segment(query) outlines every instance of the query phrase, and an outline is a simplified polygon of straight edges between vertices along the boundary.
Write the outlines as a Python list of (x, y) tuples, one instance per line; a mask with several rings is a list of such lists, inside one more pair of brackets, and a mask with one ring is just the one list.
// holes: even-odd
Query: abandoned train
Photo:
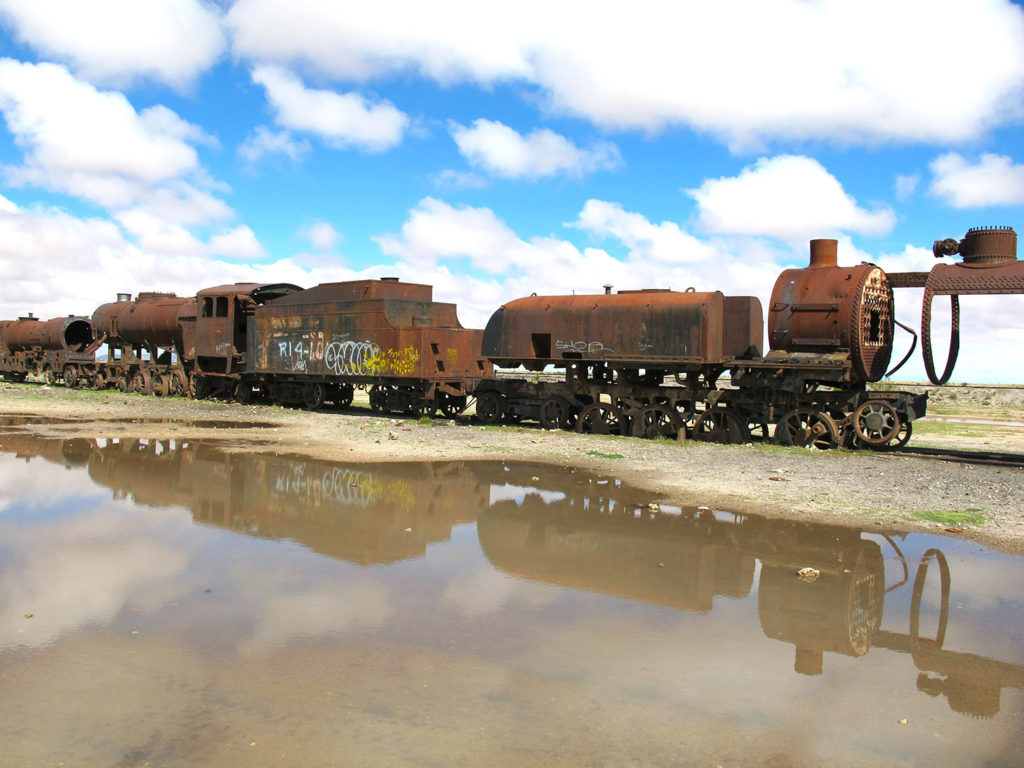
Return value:
[[(595, 295), (529, 296), (499, 307), (482, 331), (462, 328), (454, 304), (434, 302), (431, 287), (388, 278), (326, 284), (305, 290), (290, 284), (236, 284), (203, 289), (192, 298), (159, 293), (122, 294), (87, 317), (58, 318), (44, 322), (31, 316), (0, 324), (0, 374), (21, 381), (31, 372), (68, 386), (109, 387), (145, 394), (235, 398), (319, 408), (326, 403), (348, 406), (356, 388), (367, 389), (373, 411), (456, 416), (476, 397), (476, 418), (485, 423), (534, 419), (546, 428), (654, 437), (686, 437), (723, 443), (773, 438), (782, 444), (887, 448), (909, 440), (912, 421), (924, 415), (927, 395), (867, 389), (886, 374), (894, 346), (893, 291), (886, 274), (875, 265), (838, 266), (836, 240), (813, 240), (808, 267), (783, 271), (775, 284), (768, 310), (768, 351), (764, 351), (764, 312), (757, 297), (652, 289)], [(496, 376), (494, 366), (520, 371)], [(553, 368), (559, 376), (535, 375)]]

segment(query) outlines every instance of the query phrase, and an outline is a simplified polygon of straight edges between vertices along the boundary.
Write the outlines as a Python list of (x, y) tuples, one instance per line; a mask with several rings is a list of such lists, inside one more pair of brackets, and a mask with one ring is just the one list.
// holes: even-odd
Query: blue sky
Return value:
[[(332, 0), (0, 0), (0, 316), (87, 314), (120, 291), (167, 290), (186, 295), (204, 286), (239, 280), (291, 281), (302, 285), (390, 274), (435, 285), (435, 299), (457, 302), (464, 325), (480, 327), (501, 302), (530, 293), (600, 292), (601, 286), (694, 288), (768, 297), (779, 270), (806, 262), (810, 237), (837, 237), (842, 264), (872, 261), (891, 271), (929, 269), (931, 242), (982, 225), (1021, 225), (1024, 191), (1024, 10), (1008, 0), (935, 1), (739, 0), (732, 2), (539, 3), (409, 2), (345, 3)], [(961, 360), (954, 381), (1023, 381), (1024, 364), (1006, 360), (1024, 339), (1024, 297), (965, 298)], [(908, 325), (919, 326), (920, 293), (899, 290), (896, 313)], [(924, 376), (916, 358), (897, 378)]]

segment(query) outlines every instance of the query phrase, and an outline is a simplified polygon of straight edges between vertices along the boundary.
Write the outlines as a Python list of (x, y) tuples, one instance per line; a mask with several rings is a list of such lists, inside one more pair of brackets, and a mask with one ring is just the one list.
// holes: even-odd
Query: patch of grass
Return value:
[(625, 458), (624, 455), (615, 453), (604, 453), (594, 450), (586, 451), (586, 455), (610, 459), (620, 459)]
[(951, 525), (983, 525), (987, 519), (981, 514), (979, 508), (970, 508), (964, 511), (948, 510), (920, 510), (912, 512), (910, 517), (904, 518), (909, 520), (922, 521)]

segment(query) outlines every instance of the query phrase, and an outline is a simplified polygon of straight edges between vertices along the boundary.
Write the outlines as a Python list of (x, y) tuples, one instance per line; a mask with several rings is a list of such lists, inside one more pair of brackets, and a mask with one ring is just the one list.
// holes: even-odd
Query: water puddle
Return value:
[(78, 418), (59, 418), (19, 415), (0, 415), (0, 432), (16, 431), (23, 427), (42, 425), (69, 425), (85, 423), (92, 425), (149, 424), (170, 424), (192, 429), (265, 429), (279, 426), (272, 422), (162, 418), (137, 418), (133, 417), (99, 418), (84, 417)]
[(650, 505), (651, 498), (612, 479), (566, 469), (496, 463), (348, 465), (264, 454), (226, 453), (203, 441), (46, 439), (7, 432), (0, 437), (0, 747), (9, 765), (526, 765), (1020, 765), (1024, 757), (1024, 597), (1024, 560), (955, 539), (774, 520), (710, 509)]

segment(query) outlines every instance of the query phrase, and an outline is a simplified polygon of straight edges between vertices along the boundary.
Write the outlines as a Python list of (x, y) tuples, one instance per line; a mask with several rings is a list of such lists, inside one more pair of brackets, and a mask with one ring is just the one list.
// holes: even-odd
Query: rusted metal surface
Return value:
[(69, 353), (81, 353), (93, 342), (93, 334), (89, 319), (85, 317), (75, 316), (66, 316), (44, 321), (29, 317), (9, 322), (4, 327), (2, 333), (4, 345), (13, 352), (26, 351), (36, 348), (49, 351), (61, 351)]
[[(936, 258), (960, 255), (962, 262), (937, 264), (929, 273), (904, 273), (891, 275), (895, 287), (924, 287), (921, 330), (923, 355), (926, 372), (931, 382), (942, 385), (952, 377), (959, 351), (959, 295), (981, 295), (1024, 294), (1024, 262), (1017, 260), (1017, 239), (1015, 231), (1009, 227), (983, 227), (970, 229), (962, 240), (948, 239), (934, 241), (933, 252)], [(936, 372), (931, 349), (931, 310), (933, 298), (938, 295), (950, 295), (952, 321), (946, 365), (941, 375)]]
[(195, 297), (178, 297), (172, 293), (151, 293), (140, 293), (134, 301), (121, 301), (105, 304), (96, 309), (91, 319), (95, 335), (107, 343), (146, 347), (182, 348), (182, 335), (179, 316), (190, 311), (194, 314)]
[(91, 326), (88, 318), (77, 316), (60, 317), (45, 321), (29, 316), (17, 320), (0, 323), (0, 373), (7, 379), (22, 381), (30, 374), (43, 375), (49, 384), (54, 384), (63, 379), (70, 386), (76, 384), (80, 367), (90, 365), (93, 360), (93, 338)]
[(657, 363), (658, 367), (692, 363), (720, 364), (732, 358), (758, 353), (763, 343), (762, 312), (759, 301), (753, 297), (724, 297), (721, 292), (686, 292), (643, 290), (600, 295), (532, 296), (508, 302), (491, 317), (483, 334), (483, 354), (501, 366), (524, 364), (535, 369), (547, 365), (564, 366), (576, 361), (601, 361), (609, 364), (638, 365)]
[(432, 302), (432, 286), (402, 283), (396, 280), (365, 280), (321, 285), (280, 298), (254, 310), (248, 348), (252, 374), (283, 376), (302, 375), (365, 382), (378, 378), (453, 381), (490, 376), (492, 366), (480, 355), (481, 331), (463, 328), (458, 322), (455, 304)]
[(217, 376), (238, 376), (245, 370), (247, 348), (246, 335), (252, 314), (260, 304), (303, 290), (299, 286), (288, 284), (238, 283), (203, 289), (197, 295), (194, 341), (194, 348), (186, 350), (186, 354), (194, 352), (196, 373)]
[(865, 263), (852, 267), (837, 266), (837, 240), (811, 240), (811, 262), (807, 268), (786, 270), (778, 278), (773, 290), (768, 319), (769, 341), (772, 350), (819, 353), (845, 352), (849, 354), (855, 377), (861, 381), (878, 381), (885, 373), (892, 353), (894, 329), (893, 293), (885, 273), (875, 265)]

